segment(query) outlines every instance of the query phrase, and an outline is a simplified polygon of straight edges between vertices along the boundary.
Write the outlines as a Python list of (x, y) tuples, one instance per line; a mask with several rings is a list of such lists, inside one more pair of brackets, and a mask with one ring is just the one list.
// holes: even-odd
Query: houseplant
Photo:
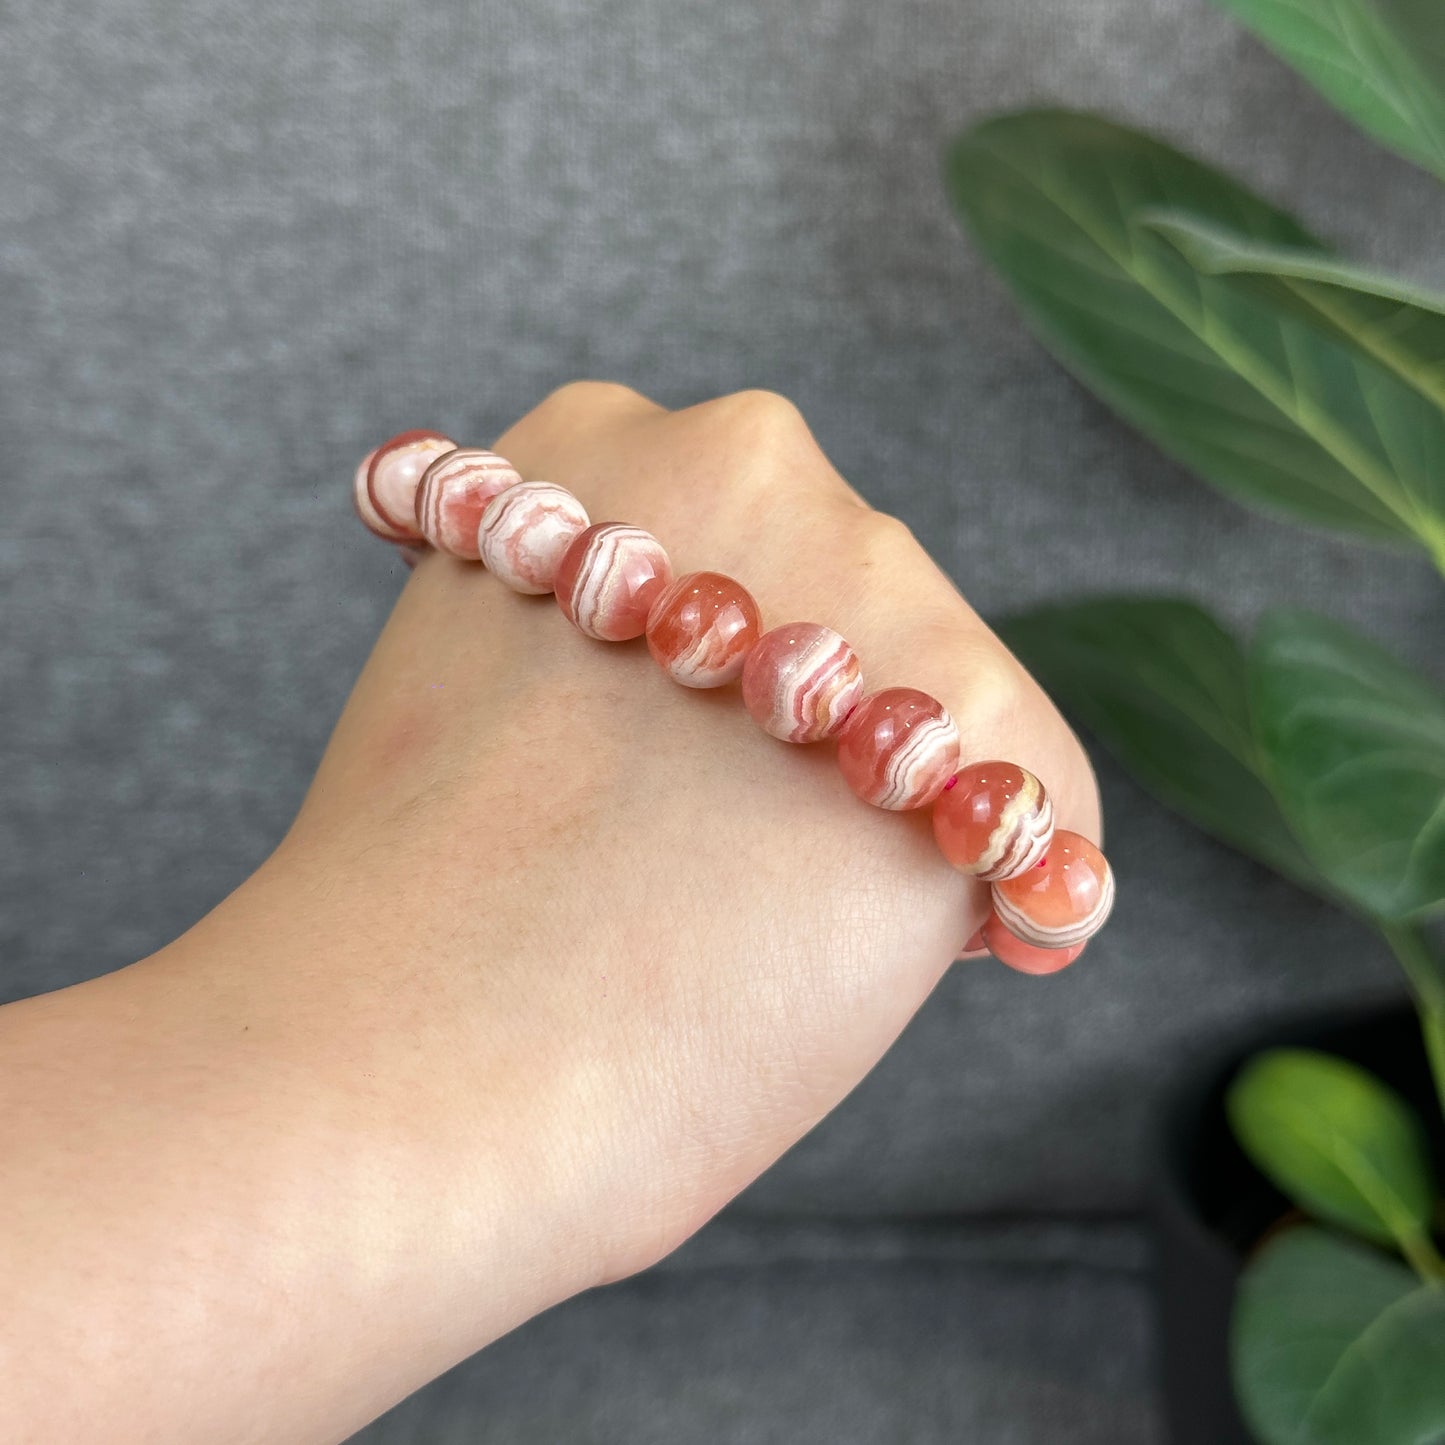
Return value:
[[(1420, 1064), (1419, 1104), (1445, 1111), (1445, 954), (1437, 922), (1445, 912), (1445, 700), (1436, 688), (1344, 623), (1287, 608), (1268, 613), (1245, 644), (1192, 600), (1131, 596), (1087, 600), (1011, 618), (1000, 630), (1039, 678), (1159, 798), (1220, 839), (1375, 926), (1404, 969), (1419, 1022), (1405, 1048), (1386, 1030), (1366, 1048), (1342, 1025), (1251, 1052), (1224, 1082), (1215, 1102), (1276, 1207), (1253, 1222), (1228, 1328), (1234, 1390), (1251, 1435), (1264, 1445), (1417, 1445), (1445, 1439), (1445, 1267), (1435, 1233), (1442, 1205), (1424, 1123), (1417, 1107), (1358, 1059), (1394, 1069), (1412, 1048)], [(1445, 299), (1340, 259), (1295, 219), (1229, 177), (1161, 141), (1094, 115), (1033, 109), (990, 118), (960, 137), (947, 154), (949, 192), (979, 247), (1009, 283), (1031, 327), (1073, 374), (1165, 450), (1238, 500), (1387, 545), (1421, 548), (1445, 574)], [(1226, 5), (1376, 138), (1445, 180), (1445, 16), (1436, 0), (1225, 0)]]

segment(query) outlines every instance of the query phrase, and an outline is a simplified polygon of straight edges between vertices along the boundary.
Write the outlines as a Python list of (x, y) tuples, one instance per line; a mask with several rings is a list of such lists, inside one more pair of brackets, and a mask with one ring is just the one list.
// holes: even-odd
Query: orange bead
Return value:
[(1024, 875), (992, 885), (993, 907), (1000, 921), (1016, 937), (1039, 948), (1065, 949), (1088, 939), (1102, 926), (1113, 905), (1115, 888), (1112, 872), (1101, 851), (1090, 841), (1071, 831), (1057, 830), (1045, 858)]
[(675, 579), (655, 600), (647, 620), (646, 635), (648, 648), (655, 660), (676, 681), (687, 687), (706, 688), (721, 686), (738, 679), (748, 654), (761, 632), (760, 612), (753, 598), (737, 581), (718, 572), (694, 572)]
[(837, 760), (848, 786), (863, 800), (883, 809), (900, 810), (922, 807), (937, 798), (956, 769), (959, 755), (959, 732), (949, 713), (937, 699), (915, 688), (901, 687), (882, 690), (865, 697), (852, 712), (839, 736)]
[(1045, 856), (1054, 828), (1053, 806), (1037, 777), (1014, 763), (991, 761), (971, 765), (961, 770), (935, 803), (932, 818), (935, 836), (941, 851), (952, 865), (964, 873), (989, 883), (1024, 874)]
[(991, 914), (981, 931), (981, 942), (997, 960), (1018, 971), (1033, 975), (1046, 975), (1062, 970), (1078, 958), (1085, 951), (1086, 943), (1079, 943), (1067, 948), (1040, 948), (1023, 941), (1010, 932), (995, 915)]

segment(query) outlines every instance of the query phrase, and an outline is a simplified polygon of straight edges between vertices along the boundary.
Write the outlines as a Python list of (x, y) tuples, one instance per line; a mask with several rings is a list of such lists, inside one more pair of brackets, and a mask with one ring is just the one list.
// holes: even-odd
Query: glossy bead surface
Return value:
[(1115, 888), (1112, 871), (1100, 850), (1084, 837), (1066, 830), (1057, 830), (1044, 860), (1022, 876), (992, 885), (993, 907), (999, 919), (1017, 938), (1041, 948), (1063, 949), (1087, 940), (1102, 926), (1112, 908)]
[(1082, 942), (1066, 948), (1041, 948), (1025, 942), (1010, 932), (997, 916), (991, 914), (981, 931), (981, 941), (994, 957), (1009, 967), (1021, 972), (1034, 975), (1044, 975), (1058, 972), (1076, 960), (1084, 951), (1087, 945)]
[(372, 449), (359, 463), (354, 474), (352, 496), (354, 508), (363, 525), (374, 535), (384, 540), (394, 542), (407, 540), (397, 534), (396, 530), (386, 525), (377, 515), (371, 504), (367, 488), (367, 482), (371, 464), (376, 455), (377, 449)]
[(742, 698), (751, 716), (768, 734), (793, 743), (815, 742), (838, 733), (863, 695), (862, 669), (856, 652), (840, 634), (816, 623), (802, 622), (774, 628), (763, 635), (748, 655), (742, 673)]
[(479, 559), (478, 534), (483, 511), (494, 496), (523, 479), (507, 460), (482, 448), (457, 448), (436, 457), (428, 464), (418, 483), (415, 501), (416, 522), (422, 534), (437, 550), (468, 560)]
[(848, 785), (863, 800), (888, 810), (904, 810), (924, 806), (940, 795), (959, 762), (959, 732), (950, 715), (938, 700), (916, 688), (891, 688), (866, 696), (858, 705), (839, 736), (838, 763)]
[(537, 595), (552, 591), (560, 559), (577, 535), (589, 526), (589, 517), (579, 500), (563, 488), (544, 481), (521, 481), (498, 494), (487, 506), (480, 525), (478, 542), (480, 559), (499, 579), (518, 592)]
[(439, 432), (417, 429), (399, 433), (376, 448), (358, 470), (354, 494), (358, 512), (367, 526), (379, 536), (392, 541), (418, 541), (423, 537), (416, 520), (416, 492), (422, 474), (437, 456), (455, 449), (456, 443)]
[(556, 599), (564, 615), (586, 635), (604, 641), (626, 641), (643, 635), (652, 606), (673, 577), (669, 557), (659, 541), (645, 530), (619, 522), (595, 523), (575, 537), (560, 560), (555, 580)]
[(728, 684), (740, 676), (748, 653), (762, 632), (759, 607), (739, 582), (721, 573), (702, 571), (679, 576), (657, 598), (647, 621), (646, 634), (648, 648), (655, 660), (677, 683), (694, 688), (710, 688)]
[(1044, 858), (1054, 830), (1054, 809), (1038, 777), (1014, 763), (990, 760), (960, 769), (954, 784), (947, 787), (935, 803), (932, 818), (936, 840), (942, 853), (957, 870), (990, 883), (1019, 876)]

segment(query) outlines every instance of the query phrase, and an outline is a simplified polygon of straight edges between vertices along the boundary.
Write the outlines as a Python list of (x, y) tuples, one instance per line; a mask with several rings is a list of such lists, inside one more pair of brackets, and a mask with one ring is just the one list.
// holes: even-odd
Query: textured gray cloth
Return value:
[(531, 1322), (433, 1384), (353, 1438), (353, 1445), (731, 1445), (1155, 1445), (1160, 1438), (1147, 1393), (1147, 1320), (1137, 1238), (1110, 1228), (970, 1231), (866, 1225), (849, 1230), (805, 1223), (782, 1229), (722, 1222), (662, 1266), (620, 1286), (576, 1298)]
[[(172, 939), (247, 875), (283, 834), (404, 572), (352, 519), (346, 488), (355, 459), (387, 433), (418, 423), (484, 442), (553, 386), (578, 374), (621, 378), (673, 405), (752, 385), (795, 397), (841, 470), (877, 505), (902, 515), (985, 615), (1098, 587), (1184, 590), (1243, 622), (1281, 599), (1343, 613), (1419, 660), (1438, 621), (1439, 587), (1424, 564), (1250, 515), (1167, 464), (1049, 362), (946, 211), (938, 161), (946, 137), (985, 111), (1044, 99), (1133, 117), (1230, 166), (1363, 256), (1425, 271), (1445, 221), (1439, 189), (1359, 136), (1204, 0), (529, 0), (524, 4), (291, 0), (12, 0), (0, 9), (0, 585), (1, 993), (12, 998), (112, 969)], [(988, 965), (955, 968), (872, 1076), (731, 1210), (782, 1216), (1119, 1212), (1139, 1203), (1146, 1112), (1176, 1066), (1266, 1011), (1395, 989), (1393, 969), (1371, 937), (1168, 816), (1105, 766), (1110, 851), (1122, 884), (1116, 919), (1079, 969), (1042, 983)], [(467, 1376), (487, 1399), (481, 1425), (384, 1439), (1144, 1441), (1137, 1401), (1093, 1417), (1078, 1400), (1139, 1388), (1137, 1287), (966, 1265), (940, 1271), (816, 1265), (638, 1284), (576, 1302), (487, 1353)], [(1063, 1374), (1032, 1406), (1035, 1333)], [(583, 1383), (568, 1374), (587, 1341), (599, 1351)], [(779, 1425), (807, 1397), (812, 1424)], [(915, 1389), (923, 1423), (899, 1423)]]
[[(0, 27), (0, 433), (7, 465), (3, 545), (3, 990), (12, 997), (113, 968), (169, 940), (245, 877), (283, 833), (403, 574), (398, 560), (354, 523), (346, 491), (351, 464), (378, 438), (415, 423), (486, 441), (553, 385), (578, 374), (616, 376), (674, 404), (753, 384), (797, 398), (840, 468), (878, 505), (902, 514), (985, 614), (1105, 585), (1188, 590), (1241, 619), (1284, 597), (1350, 614), (1420, 657), (1439, 593), (1426, 565), (1252, 516), (1170, 466), (1061, 374), (1024, 332), (1006, 295), (959, 234), (941, 195), (939, 150), (948, 134), (988, 109), (1044, 98), (1120, 111), (1226, 161), (1365, 254), (1424, 264), (1445, 220), (1437, 187), (1364, 141), (1204, 0), (904, 0), (900, 3), (533, 0), (505, 8), (442, 0), (327, 7), (314, 0), (122, 0), (76, 7), (10, 0)], [(1080, 970), (1043, 985), (991, 967), (956, 969), (871, 1079), (749, 1194), (767, 1210), (1117, 1209), (1137, 1200), (1140, 1130), (1156, 1079), (1262, 1010), (1395, 986), (1391, 966), (1367, 936), (1171, 819), (1106, 769), (1110, 851), (1122, 884), (1116, 919)]]

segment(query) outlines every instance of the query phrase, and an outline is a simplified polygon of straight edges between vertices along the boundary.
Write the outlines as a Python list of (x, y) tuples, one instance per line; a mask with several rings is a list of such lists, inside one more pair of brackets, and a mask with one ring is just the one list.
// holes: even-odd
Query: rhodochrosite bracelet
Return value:
[(369, 452), (354, 474), (354, 503), (364, 525), (380, 538), (399, 545), (411, 566), (428, 546), (466, 560), (479, 560), (511, 588), (530, 595), (553, 592), (565, 617), (587, 636), (612, 643), (643, 637), (656, 662), (682, 686), (710, 689), (740, 680), (743, 703), (759, 726), (776, 738), (799, 745), (833, 739), (842, 776), (858, 798), (886, 810), (930, 807), (936, 843), (954, 869), (991, 886), (992, 909), (978, 937), (996, 958), (1025, 973), (1053, 973), (1076, 959), (1110, 913), (1114, 896), (1113, 872), (1097, 846), (1076, 833), (1055, 828), (1053, 806), (1038, 778), (1015, 763), (993, 760), (962, 764), (958, 729), (942, 702), (916, 688), (896, 687), (866, 693), (859, 656), (841, 635), (818, 622), (790, 623), (764, 631), (757, 604), (740, 582), (707, 570), (675, 577), (663, 544), (640, 528), (617, 522), (592, 523), (580, 500), (549, 481), (524, 480), (512, 465), (487, 449), (462, 447), (438, 432), (412, 429)]

